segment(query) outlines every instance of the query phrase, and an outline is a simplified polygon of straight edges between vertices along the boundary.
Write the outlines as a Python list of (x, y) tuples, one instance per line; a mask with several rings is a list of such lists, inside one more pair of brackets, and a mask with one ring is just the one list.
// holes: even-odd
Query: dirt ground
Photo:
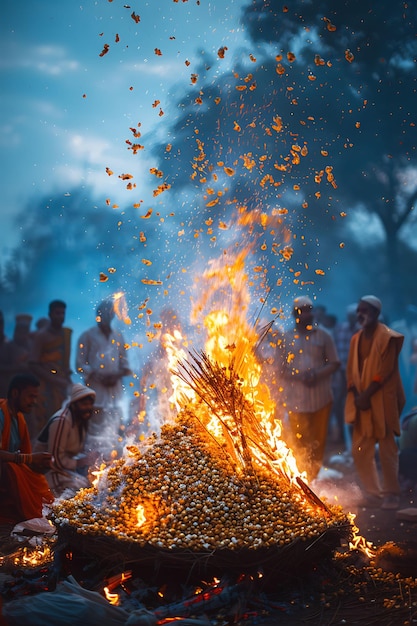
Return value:
[(232, 607), (219, 613), (215, 620), (209, 614), (210, 623), (217, 626), (233, 624), (240, 626), (334, 626), (340, 624), (364, 626), (396, 626), (417, 624), (417, 518), (408, 520), (399, 518), (404, 510), (417, 510), (417, 492), (403, 489), (399, 510), (386, 510), (357, 506), (361, 496), (352, 462), (342, 454), (337, 445), (330, 442), (326, 454), (325, 463), (317, 481), (311, 485), (316, 494), (329, 502), (341, 504), (346, 512), (354, 513), (359, 534), (373, 551), (370, 557), (361, 550), (351, 550), (345, 545), (336, 550), (334, 556), (328, 555), (316, 561), (310, 569), (280, 580), (265, 592), (258, 590), (244, 601), (242, 613)]
[[(299, 580), (294, 580), (284, 589), (277, 589), (277, 597), (294, 592), (293, 607), (283, 611), (271, 613), (262, 621), (256, 623), (260, 626), (274, 626), (278, 624), (285, 626), (334, 626), (338, 624), (392, 626), (417, 624), (417, 489), (402, 489), (399, 510), (383, 510), (379, 508), (365, 508), (358, 505), (361, 496), (353, 464), (330, 442), (326, 454), (325, 465), (317, 480), (312, 486), (317, 495), (331, 502), (339, 502), (347, 512), (355, 514), (355, 522), (359, 533), (374, 551), (370, 559), (360, 551), (347, 553), (336, 551), (334, 559), (330, 562), (318, 564), (315, 572)], [(409, 516), (408, 520), (400, 518)]]
[(413, 489), (407, 489), (403, 486), (398, 510), (383, 510), (379, 508), (365, 508), (358, 505), (361, 495), (355, 470), (352, 461), (344, 456), (335, 444), (329, 443), (327, 451), (324, 467), (319, 476), (324, 478), (313, 486), (320, 496), (324, 495), (331, 501), (339, 502), (345, 510), (356, 514), (355, 522), (359, 529), (359, 533), (378, 547), (388, 542), (417, 541), (417, 515), (412, 521), (412, 512), (409, 513), (409, 522), (399, 518), (406, 517), (401, 511), (412, 509), (417, 509), (417, 486)]

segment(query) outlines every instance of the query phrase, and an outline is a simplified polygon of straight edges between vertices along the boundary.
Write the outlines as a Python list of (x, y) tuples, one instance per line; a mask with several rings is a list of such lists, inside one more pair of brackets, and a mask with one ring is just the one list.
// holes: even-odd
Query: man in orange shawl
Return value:
[[(364, 491), (364, 506), (380, 506), (384, 509), (396, 509), (399, 505), (400, 488), (398, 478), (398, 448), (395, 437), (400, 434), (400, 415), (405, 403), (404, 391), (399, 373), (398, 361), (403, 342), (403, 335), (389, 328), (378, 320), (382, 307), (381, 301), (372, 294), (360, 298), (357, 309), (357, 319), (362, 328), (351, 338), (347, 367), (347, 396), (345, 408), (345, 422), (353, 425), (352, 444), (352, 454), (357, 472)], [(375, 456), (377, 443), (379, 452), (379, 459), (382, 476), (382, 487), (379, 480)]]
[(53, 502), (53, 496), (43, 473), (51, 466), (51, 454), (46, 452), (32, 453), (30, 438), (25, 420), (24, 413), (29, 413), (34, 406), (38, 395), (39, 382), (32, 374), (18, 374), (12, 380), (9, 386), (7, 399), (0, 399), (0, 524), (9, 524), (13, 525), (24, 520), (41, 517), (43, 504)]

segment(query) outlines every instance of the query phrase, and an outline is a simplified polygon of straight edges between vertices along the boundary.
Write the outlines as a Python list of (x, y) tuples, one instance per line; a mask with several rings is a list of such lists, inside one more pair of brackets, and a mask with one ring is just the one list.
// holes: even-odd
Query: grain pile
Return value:
[(317, 540), (330, 529), (344, 535), (349, 526), (345, 513), (339, 506), (316, 504), (306, 497), (304, 491), (294, 482), (281, 481), (264, 469), (255, 467), (250, 476), (237, 472), (230, 459), (195, 418), (188, 411), (182, 411), (173, 425), (165, 425), (159, 438), (152, 441), (143, 450), (130, 445), (125, 456), (106, 468), (95, 486), (81, 491), (71, 499), (58, 502), (52, 510), (52, 521), (59, 527), (69, 525), (78, 533), (91, 536), (108, 537), (140, 546), (151, 546), (168, 551), (182, 549), (198, 553), (224, 549), (232, 551), (287, 546), (293, 542)]

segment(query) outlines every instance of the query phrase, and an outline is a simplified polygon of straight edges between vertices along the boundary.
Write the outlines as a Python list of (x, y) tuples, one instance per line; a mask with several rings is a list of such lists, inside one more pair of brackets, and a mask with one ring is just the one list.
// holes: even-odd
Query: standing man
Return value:
[(5, 336), (5, 322), (3, 313), (0, 309), (0, 398), (4, 398), (7, 397), (8, 388), (11, 376), (12, 356), (11, 344), (9, 339)]
[(35, 404), (38, 396), (39, 382), (32, 374), (19, 374), (12, 378), (8, 390), (7, 399), (0, 399), (0, 523), (14, 525), (25, 520), (41, 517), (43, 504), (54, 501), (43, 473), (51, 466), (51, 454), (44, 452), (32, 453), (31, 444), (24, 414), (29, 413)]
[(417, 404), (417, 389), (415, 389), (415, 385), (417, 370), (416, 366), (417, 360), (415, 352), (417, 344), (417, 307), (411, 304), (406, 307), (402, 319), (395, 321), (391, 324), (391, 328), (404, 336), (404, 340), (403, 345), (399, 359), (399, 370), (405, 394), (406, 402), (404, 409), (404, 414), (408, 414)]
[(331, 335), (324, 329), (314, 324), (313, 301), (305, 295), (294, 299), (293, 314), (295, 321), (295, 328), (283, 334), (281, 346), (281, 374), (285, 397), (285, 403), (288, 413), (292, 444), (300, 469), (306, 470), (308, 479), (313, 480), (317, 475), (322, 465), (332, 405), (332, 376), (339, 366), (338, 355)]
[[(398, 449), (395, 437), (400, 434), (400, 415), (405, 403), (405, 397), (399, 372), (399, 357), (403, 342), (403, 335), (389, 328), (378, 320), (382, 307), (381, 301), (373, 295), (366, 295), (360, 299), (357, 309), (357, 319), (361, 328), (351, 339), (347, 368), (347, 395), (345, 411), (345, 422), (353, 424), (352, 445), (352, 454), (357, 472), (364, 491), (364, 506), (380, 506), (384, 509), (397, 509), (400, 501), (400, 488), (398, 478)], [(382, 488), (379, 480), (375, 457), (377, 443), (382, 475)]]
[(343, 442), (345, 448), (343, 453), (350, 456), (351, 452), (351, 426), (345, 424), (344, 416), (347, 390), (346, 379), (346, 370), (351, 339), (353, 335), (359, 328), (356, 316), (357, 303), (348, 306), (346, 310), (346, 319), (336, 326), (333, 336), (341, 364), (340, 368), (335, 374), (333, 380), (334, 404), (333, 410), (341, 442)]
[(35, 414), (35, 423), (31, 424), (30, 432), (33, 437), (43, 428), (50, 416), (54, 414), (62, 405), (67, 396), (71, 381), (70, 359), (71, 341), (72, 330), (63, 326), (65, 320), (66, 304), (60, 300), (54, 300), (49, 305), (49, 324), (34, 334), (32, 349), (29, 358), (29, 366), (32, 371), (39, 379), (41, 384), (38, 403)]
[(10, 342), (12, 361), (12, 366), (13, 374), (22, 373), (28, 373), (29, 370), (28, 361), (32, 346), (32, 340), (30, 328), (32, 316), (27, 314), (17, 314), (15, 320), (15, 326), (12, 340)]
[(108, 299), (101, 302), (96, 309), (96, 325), (82, 333), (78, 341), (76, 361), (76, 369), (83, 377), (86, 386), (94, 389), (96, 393), (94, 414), (90, 421), (90, 435), (95, 436), (110, 436), (114, 446), (114, 437), (118, 436), (123, 416), (122, 401), (123, 393), (122, 378), (131, 374), (126, 354), (125, 342), (122, 333), (110, 327), (115, 314), (113, 299)]

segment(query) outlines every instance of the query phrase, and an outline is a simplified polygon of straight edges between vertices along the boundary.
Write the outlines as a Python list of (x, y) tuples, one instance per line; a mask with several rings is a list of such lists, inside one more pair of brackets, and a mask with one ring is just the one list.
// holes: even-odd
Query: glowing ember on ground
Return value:
[(106, 598), (111, 605), (115, 605), (117, 606), (119, 602), (119, 595), (116, 593), (111, 593), (108, 588), (109, 587), (104, 587), (103, 592), (104, 590), (105, 596)]
[(10, 565), (12, 564), (17, 567), (23, 567), (36, 568), (52, 562), (53, 560), (53, 554), (50, 546), (44, 543), (43, 545), (34, 547), (26, 546), (20, 547), (16, 544), (16, 550), (12, 554), (0, 557), (0, 566), (7, 564)]
[(359, 534), (359, 529), (355, 523), (356, 514), (349, 513), (348, 516), (351, 522), (353, 535), (351, 540), (349, 543), (349, 548), (352, 550), (358, 550), (362, 552), (371, 559), (376, 556), (376, 549), (374, 545)]

